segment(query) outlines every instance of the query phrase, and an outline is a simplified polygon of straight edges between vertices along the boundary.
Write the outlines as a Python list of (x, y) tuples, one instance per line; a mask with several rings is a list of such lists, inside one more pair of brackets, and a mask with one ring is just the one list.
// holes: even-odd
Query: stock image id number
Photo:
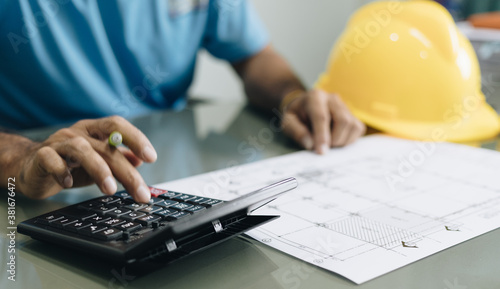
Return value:
[(10, 226), (14, 226), (15, 224), (15, 178), (8, 178), (8, 198), (7, 202), (8, 206), (8, 223)]

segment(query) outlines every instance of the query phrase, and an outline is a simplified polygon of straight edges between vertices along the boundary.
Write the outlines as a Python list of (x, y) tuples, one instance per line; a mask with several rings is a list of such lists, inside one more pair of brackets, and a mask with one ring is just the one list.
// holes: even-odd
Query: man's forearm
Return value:
[(37, 144), (24, 137), (17, 135), (5, 133), (0, 132), (0, 187), (4, 188), (7, 187), (7, 182), (8, 178), (15, 177), (20, 178), (19, 174), (21, 170), (21, 160), (24, 160), (23, 155), (29, 154), (27, 152)]
[(305, 90), (304, 86), (292, 70), (286, 61), (276, 52), (269, 46), (257, 54), (239, 63), (233, 64), (234, 68), (243, 80), (245, 91), (251, 104), (268, 111), (274, 108), (278, 108), (283, 97), (289, 93), (298, 89)]

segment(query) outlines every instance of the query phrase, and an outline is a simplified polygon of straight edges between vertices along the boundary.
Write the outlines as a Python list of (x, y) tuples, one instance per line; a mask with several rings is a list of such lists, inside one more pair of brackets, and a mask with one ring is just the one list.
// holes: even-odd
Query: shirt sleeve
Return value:
[(267, 32), (253, 5), (248, 0), (211, 0), (209, 6), (209, 15), (202, 46), (215, 57), (226, 60), (230, 62), (236, 62), (247, 58), (261, 51), (269, 42), (269, 37)]

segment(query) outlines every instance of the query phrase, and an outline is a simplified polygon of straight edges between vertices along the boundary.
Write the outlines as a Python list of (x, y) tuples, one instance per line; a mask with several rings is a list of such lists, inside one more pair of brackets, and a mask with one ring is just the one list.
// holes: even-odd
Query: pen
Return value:
[(121, 143), (122, 145), (123, 138), (121, 133), (116, 131), (113, 131), (110, 135), (108, 139), (108, 143), (112, 146), (118, 147)]

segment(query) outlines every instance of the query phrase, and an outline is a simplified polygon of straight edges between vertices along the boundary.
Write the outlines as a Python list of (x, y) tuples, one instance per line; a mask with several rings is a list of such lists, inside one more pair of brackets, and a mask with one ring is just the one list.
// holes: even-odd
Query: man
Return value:
[[(155, 109), (182, 108), (185, 102), (185, 93), (191, 82), (198, 50), (202, 47), (216, 57), (229, 61), (242, 80), (250, 103), (265, 110), (281, 109), (284, 114), (282, 125), (285, 132), (303, 147), (321, 153), (330, 147), (347, 145), (364, 133), (365, 126), (352, 116), (338, 96), (318, 91), (306, 92), (304, 87), (287, 64), (271, 47), (264, 27), (250, 3), (242, 0), (160, 0), (156, 1), (132, 0), (44, 0), (37, 1), (19, 0), (0, 3), (0, 52), (0, 98), (1, 108), (0, 127), (19, 129), (81, 121), (55, 133), (42, 143), (36, 143), (17, 135), (4, 133), (0, 134), (0, 177), (4, 187), (9, 177), (16, 177), (18, 190), (31, 198), (47, 198), (63, 189), (96, 183), (104, 194), (114, 194), (117, 188), (115, 177), (138, 202), (149, 201), (149, 190), (135, 167), (143, 162), (155, 162), (157, 155), (149, 140), (136, 128), (123, 118), (146, 113)], [(106, 140), (112, 131), (121, 131), (127, 149), (108, 146)]]

